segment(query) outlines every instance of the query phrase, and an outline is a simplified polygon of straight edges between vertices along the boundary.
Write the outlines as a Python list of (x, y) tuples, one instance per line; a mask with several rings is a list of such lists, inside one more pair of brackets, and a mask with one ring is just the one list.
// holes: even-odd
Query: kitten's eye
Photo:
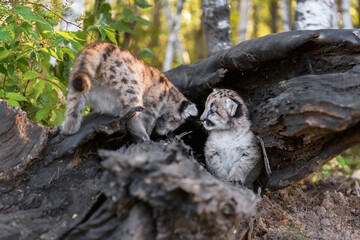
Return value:
[(216, 111), (214, 109), (210, 109), (209, 111), (209, 115), (210, 113), (211, 115), (215, 113)]

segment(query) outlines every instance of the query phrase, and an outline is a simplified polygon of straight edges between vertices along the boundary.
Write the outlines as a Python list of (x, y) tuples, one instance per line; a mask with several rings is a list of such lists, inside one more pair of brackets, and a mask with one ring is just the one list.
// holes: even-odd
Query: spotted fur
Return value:
[(91, 105), (95, 112), (119, 116), (123, 116), (128, 112), (135, 107), (142, 106), (145, 110), (137, 114), (132, 118), (127, 121), (127, 128), (137, 142), (150, 140), (149, 136), (154, 129), (158, 134), (164, 135), (180, 126), (189, 116), (197, 116), (197, 111), (196, 106), (185, 98), (183, 94), (158, 70), (146, 65), (131, 54), (130, 52), (110, 43), (96, 42), (85, 48), (79, 55), (71, 72), (69, 82), (68, 103), (66, 117), (62, 125), (62, 132), (67, 135), (73, 134), (79, 131), (81, 123), (81, 114), (87, 104)]
[(262, 165), (260, 150), (255, 136), (250, 129), (251, 123), (248, 117), (248, 110), (241, 97), (234, 91), (227, 89), (220, 89), (210, 94), (207, 99), (204, 111), (200, 119), (203, 121), (203, 125), (210, 133), (205, 146), (205, 154), (206, 166), (212, 174), (222, 179), (235, 183), (240, 183), (248, 187), (251, 187), (261, 171)]

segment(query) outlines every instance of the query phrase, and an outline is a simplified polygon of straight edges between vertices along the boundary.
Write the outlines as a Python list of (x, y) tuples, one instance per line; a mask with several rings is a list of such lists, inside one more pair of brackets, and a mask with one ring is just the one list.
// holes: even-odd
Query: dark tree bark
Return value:
[(215, 86), (236, 89), (247, 102), (253, 122), (253, 131), (264, 140), (273, 175), (267, 182), (268, 189), (278, 189), (294, 184), (313, 172), (330, 159), (359, 142), (360, 138), (359, 127), (360, 93), (358, 89), (360, 83), (358, 61), (360, 30), (321, 30), (319, 31), (299, 31), (270, 35), (242, 43), (222, 53), (189, 66), (181, 66), (166, 73), (169, 78), (191, 99), (200, 105), (210, 92), (208, 83), (217, 82), (217, 71), (222, 68), (229, 70), (222, 82)]
[(227, 0), (218, 1), (216, 0), (203, 0), (203, 19), (205, 26), (205, 30), (207, 38), (208, 56), (212, 56), (229, 48), (232, 47), (232, 39), (230, 27), (230, 18), (229, 20), (230, 13)]
[[(195, 153), (177, 137), (160, 141), (126, 146), (131, 144), (122, 119), (92, 114), (84, 118), (80, 132), (72, 136), (63, 137), (56, 127), (51, 130), (27, 120), (23, 111), (7, 106), (6, 101), (0, 101), (0, 236), (4, 239), (243, 239), (249, 227), (250, 217), (254, 214), (258, 197), (250, 190), (234, 186), (216, 179), (208, 173), (201, 164), (201, 146), (207, 138), (198, 125), (191, 123), (183, 126), (176, 134), (189, 130), (194, 132), (183, 137), (185, 142), (193, 148)], [(181, 66), (166, 73), (170, 80), (200, 107), (210, 90), (209, 86), (233, 88), (242, 96), (248, 105), (254, 132), (263, 139), (273, 173), (270, 178), (261, 175), (262, 186), (275, 190), (298, 182), (334, 156), (360, 141), (360, 30), (323, 30), (319, 31), (300, 31), (275, 34), (244, 42), (222, 53), (189, 66)]]

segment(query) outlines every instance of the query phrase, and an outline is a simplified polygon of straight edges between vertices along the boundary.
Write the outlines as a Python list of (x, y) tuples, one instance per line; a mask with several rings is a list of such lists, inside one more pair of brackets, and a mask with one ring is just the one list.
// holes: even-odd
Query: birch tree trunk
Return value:
[(290, 31), (291, 13), (290, 5), (289, 0), (281, 0), (282, 15), (283, 29), (284, 32), (289, 31)]
[[(181, 64), (185, 63), (184, 62), (184, 56), (183, 58), (184, 51), (182, 42), (180, 39), (179, 32), (177, 32), (174, 47), (175, 48), (174, 55), (176, 50), (176, 55), (179, 59)], [(168, 1), (164, 1), (166, 2), (165, 11), (165, 15), (167, 20), (167, 24), (169, 31), (170, 33), (171, 31), (171, 30), (173, 19), (174, 18), (172, 13), (171, 8)]]
[[(170, 34), (168, 39), (165, 56), (163, 67), (163, 71), (166, 71), (171, 69), (171, 65), (173, 61), (175, 44), (177, 39), (178, 39), (178, 33), (180, 28), (181, 20), (181, 12), (183, 7), (184, 1), (185, 0), (181, 0), (177, 1), (177, 8), (175, 16), (172, 19)], [(169, 10), (171, 16), (171, 12), (170, 7), (167, 14), (169, 14)]]
[(238, 26), (239, 32), (237, 41), (238, 43), (246, 40), (247, 38), (247, 25), (249, 18), (249, 12), (251, 0), (240, 0), (239, 6), (240, 18)]
[(294, 30), (309, 30), (324, 29), (339, 28), (336, 26), (337, 18), (334, 9), (336, 9), (334, 0), (324, 0), (320, 1), (314, 0), (298, 0), (297, 5), (295, 9), (295, 20), (293, 26)]
[(350, 12), (351, 3), (350, 0), (341, 0), (340, 3), (340, 10), (342, 18), (342, 28), (346, 29), (350, 29), (354, 28), (351, 15)]
[(228, 5), (227, 0), (218, 0), (220, 1), (212, 0), (203, 0), (203, 10), (206, 35), (207, 35), (208, 56), (212, 56), (218, 53), (231, 47), (232, 45), (230, 25), (229, 18), (229, 9)]

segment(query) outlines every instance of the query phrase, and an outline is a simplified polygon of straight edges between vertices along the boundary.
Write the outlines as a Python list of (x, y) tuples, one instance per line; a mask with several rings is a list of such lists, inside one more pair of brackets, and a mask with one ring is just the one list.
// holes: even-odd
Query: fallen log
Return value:
[[(204, 99), (211, 91), (207, 82), (215, 82), (217, 70), (223, 68), (229, 70), (223, 80), (214, 87), (234, 89), (243, 97), (248, 106), (254, 132), (263, 139), (272, 170), (272, 176), (266, 182), (266, 186), (272, 190), (282, 188), (296, 183), (315, 171), (329, 160), (354, 145), (360, 142), (360, 69), (359, 65), (360, 47), (360, 30), (350, 30), (295, 31), (277, 34), (272, 34), (264, 37), (243, 42), (219, 55), (201, 61), (189, 66), (184, 65), (169, 71), (165, 74), (191, 99), (201, 105)], [(201, 144), (204, 136), (192, 142), (193, 149), (202, 149)]]
[[(202, 148), (207, 136), (197, 123), (188, 123), (176, 132), (193, 131), (183, 139), (194, 151), (177, 139), (133, 145), (126, 133), (123, 119), (106, 116), (90, 115), (84, 118), (81, 131), (73, 136), (62, 136), (56, 127), (51, 130), (26, 119), (25, 113), (0, 100), (0, 239), (193, 239), (243, 239), (249, 226), (258, 197), (250, 190), (232, 186), (213, 177), (201, 166)], [(213, 86), (235, 89), (246, 101), (253, 124), (253, 131), (263, 139), (272, 172), (271, 178), (262, 175), (263, 188), (278, 189), (298, 182), (334, 156), (360, 141), (360, 73), (358, 64), (360, 51), (359, 30), (324, 30), (320, 31), (300, 31), (274, 34), (244, 42), (220, 54), (188, 66), (181, 66), (166, 73), (169, 79), (200, 107)]]

